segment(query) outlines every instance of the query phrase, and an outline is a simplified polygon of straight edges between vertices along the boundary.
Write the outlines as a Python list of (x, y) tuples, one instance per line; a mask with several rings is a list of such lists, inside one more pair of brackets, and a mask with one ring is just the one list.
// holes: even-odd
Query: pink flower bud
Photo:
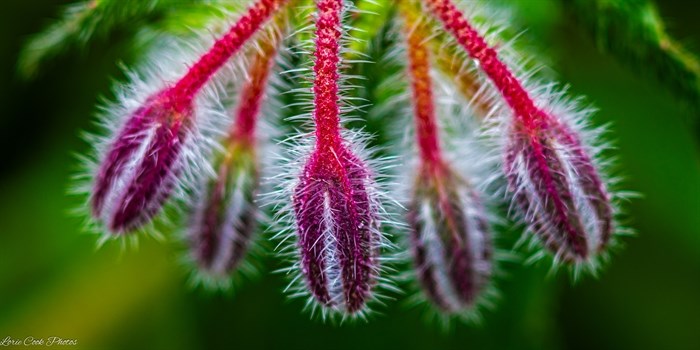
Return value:
[(509, 184), (509, 190), (514, 193), (514, 199), (530, 228), (538, 236), (548, 249), (555, 253), (557, 259), (573, 263), (584, 262), (604, 251), (612, 235), (613, 211), (608, 194), (595, 166), (584, 150), (576, 134), (566, 125), (551, 118), (548, 124), (529, 130), (516, 120), (511, 126), (505, 168)]
[(218, 175), (207, 182), (198, 200), (189, 230), (191, 253), (199, 268), (206, 276), (222, 281), (234, 270), (245, 256), (251, 241), (256, 222), (257, 208), (253, 202), (258, 185), (258, 172), (254, 153), (250, 146), (235, 142), (218, 161)]
[(430, 171), (425, 166), (416, 179), (414, 196), (409, 206), (408, 222), (411, 228), (411, 242), (418, 278), (429, 300), (444, 312), (457, 313), (470, 310), (475, 305), (489, 283), (492, 272), (492, 245), (486, 213), (476, 192), (462, 179), (447, 168)]
[(376, 209), (368, 192), (370, 174), (361, 161), (342, 145), (330, 153), (317, 150), (313, 153), (305, 167), (299, 183), (294, 192), (293, 205), (296, 218), (301, 269), (311, 293), (316, 300), (327, 308), (343, 311), (351, 314), (360, 311), (370, 297), (370, 293), (376, 282), (378, 267), (378, 247), (380, 242)]
[(425, 45), (427, 29), (413, 3), (405, 1), (400, 8), (403, 19), (407, 53), (409, 64), (407, 68), (411, 80), (411, 84), (416, 140), (420, 162), (407, 217), (410, 228), (410, 240), (417, 277), (428, 299), (445, 314), (463, 314), (474, 309), (489, 284), (492, 272), (492, 245), (486, 212), (480, 201), (479, 196), (470, 186), (466, 179), (454, 173), (444, 156), (437, 122), (432, 79), (430, 75), (430, 53)]
[(229, 127), (228, 136), (222, 141), (225, 151), (215, 159), (214, 168), (218, 170), (216, 176), (205, 180), (202, 191), (197, 197), (192, 220), (189, 229), (190, 253), (197, 265), (203, 281), (215, 286), (229, 286), (228, 278), (245, 257), (252, 240), (257, 221), (258, 209), (254, 200), (259, 184), (257, 149), (258, 139), (256, 133), (268, 80), (282, 35), (281, 28), (286, 20), (286, 14), (279, 14), (271, 26), (273, 32), (271, 36), (263, 36), (256, 41), (259, 49), (251, 53), (251, 63), (247, 70), (250, 79), (243, 85), (235, 112), (234, 123)]
[(139, 108), (128, 117), (125, 124), (107, 150), (96, 176), (91, 201), (93, 216), (103, 222), (112, 233), (123, 233), (134, 230), (147, 222), (159, 211), (175, 183), (175, 179), (182, 167), (181, 161), (182, 145), (193, 129), (193, 100), (216, 72), (224, 65), (261, 26), (287, 0), (257, 0), (231, 27), (228, 32), (216, 41), (208, 51), (199, 58), (177, 82), (153, 95)]
[(374, 174), (360, 157), (354, 153), (355, 144), (346, 141), (341, 132), (339, 101), (339, 85), (340, 39), (342, 27), (341, 18), (344, 2), (340, 0), (319, 0), (316, 4), (317, 14), (315, 40), (314, 82), (313, 86), (314, 106), (315, 144), (310, 154), (305, 157), (302, 171), (293, 187), (292, 203), (297, 243), (298, 266), (304, 279), (304, 294), (309, 294), (316, 305), (320, 305), (324, 316), (329, 312), (339, 313), (345, 316), (363, 316), (379, 279), (381, 235), (378, 229), (380, 209), (374, 196)]
[(93, 215), (103, 221), (109, 230), (115, 233), (123, 233), (135, 229), (151, 219), (158, 211), (174, 185), (174, 180), (181, 167), (180, 160), (181, 148), (191, 131), (191, 106), (175, 99), (167, 93), (160, 93), (150, 98), (130, 116), (109, 148), (96, 176), (91, 201)]
[(555, 256), (555, 261), (562, 261), (578, 267), (588, 267), (595, 271), (597, 258), (607, 247), (614, 230), (611, 198), (602, 181), (597, 168), (591, 159), (579, 136), (566, 123), (573, 118), (568, 107), (555, 112), (555, 101), (552, 95), (537, 99), (545, 102), (536, 103), (533, 92), (526, 89), (524, 84), (500, 58), (496, 49), (488, 45), (485, 39), (472, 25), (451, 0), (423, 0), (433, 14), (454, 37), (491, 81), (507, 105), (511, 118), (507, 124), (509, 139), (504, 154), (504, 166), (513, 200), (522, 213), (529, 227)]

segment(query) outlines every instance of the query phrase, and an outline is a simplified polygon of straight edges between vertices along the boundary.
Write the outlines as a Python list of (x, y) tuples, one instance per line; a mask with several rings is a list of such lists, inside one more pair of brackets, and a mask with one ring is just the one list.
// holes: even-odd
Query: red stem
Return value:
[(280, 39), (281, 33), (276, 31), (271, 38), (265, 37), (258, 41), (262, 49), (251, 56), (251, 66), (249, 72), (250, 80), (243, 85), (239, 103), (237, 107), (235, 121), (229, 133), (231, 138), (240, 141), (250, 144), (254, 141), (255, 130), (263, 99), (264, 91), (266, 87), (269, 75), (273, 65), (275, 56)]
[(409, 66), (409, 73), (412, 79), (411, 84), (413, 94), (416, 134), (421, 160), (425, 165), (433, 167), (442, 163), (438, 130), (436, 121), (429, 61), (430, 55), (424, 43), (425, 37), (421, 34), (425, 32), (420, 28), (421, 24), (414, 14), (409, 11), (403, 11), (404, 16)]
[(343, 0), (317, 0), (317, 6), (318, 16), (316, 24), (316, 49), (314, 55), (316, 60), (314, 66), (315, 77), (313, 86), (314, 98), (314, 116), (316, 127), (317, 148), (322, 153), (335, 151), (341, 142), (338, 97), (338, 82), (339, 78), (338, 67), (340, 61), (339, 52), (339, 40), (341, 36), (341, 15)]
[(493, 48), (489, 47), (484, 38), (469, 24), (464, 15), (454, 4), (451, 0), (424, 0), (433, 14), (441, 20), (444, 26), (456, 39), (463, 48), (467, 51), (471, 58), (478, 61), (481, 67), (501, 93), (508, 104), (513, 110), (517, 118), (523, 122), (530, 130), (538, 129), (541, 124), (547, 122), (547, 114), (535, 106), (534, 102), (520, 82), (509, 69), (498, 57), (497, 51)]
[(173, 93), (176, 97), (181, 98), (184, 104), (188, 104), (218, 69), (222, 67), (229, 58), (239, 50), (242, 46), (261, 26), (271, 15), (275, 11), (288, 0), (258, 0), (255, 4), (248, 8), (247, 12), (239, 19), (223, 37), (217, 40), (208, 52), (200, 58), (176, 84), (172, 89)]

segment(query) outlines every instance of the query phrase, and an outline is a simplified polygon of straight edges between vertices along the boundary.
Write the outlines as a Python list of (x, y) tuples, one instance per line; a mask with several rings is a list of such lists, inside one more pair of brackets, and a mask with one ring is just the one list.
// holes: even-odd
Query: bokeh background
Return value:
[[(288, 301), (281, 291), (287, 281), (281, 276), (268, 272), (280, 266), (271, 256), (264, 260), (265, 270), (258, 279), (243, 282), (233, 295), (202, 294), (187, 287), (185, 270), (178, 265), (179, 253), (170, 243), (143, 238), (138, 249), (122, 249), (115, 243), (96, 250), (95, 237), (80, 232), (81, 220), (68, 214), (80, 201), (66, 194), (77, 165), (74, 154), (87, 152), (89, 146), (80, 139), (80, 130), (94, 130), (93, 117), (100, 96), (110, 96), (112, 80), (124, 78), (117, 64), (133, 60), (125, 50), (129, 27), (94, 42), (85, 50), (75, 50), (54, 60), (36, 80), (24, 81), (16, 75), (17, 54), (29, 35), (41, 30), (69, 1), (49, 0), (4, 0), (0, 5), (0, 339), (55, 336), (78, 339), (80, 349), (181, 349), (204, 348), (267, 349), (318, 349), (700, 349), (700, 146), (689, 120), (696, 116), (653, 81), (640, 76), (596, 50), (592, 42), (578, 30), (556, 0), (503, 1), (513, 3), (517, 19), (529, 29), (525, 35), (549, 61), (561, 80), (570, 84), (573, 93), (586, 95), (601, 111), (595, 115), (596, 123), (611, 123), (625, 188), (643, 194), (625, 205), (627, 223), (637, 231), (598, 279), (588, 277), (573, 285), (566, 274), (548, 275), (547, 266), (506, 265), (508, 276), (500, 282), (502, 297), (496, 310), (486, 312), (481, 326), (458, 325), (448, 332), (426, 321), (419, 310), (407, 308), (401, 301), (392, 303), (368, 323), (346, 324), (340, 327), (309, 319), (300, 301)], [(658, 0), (659, 9), (674, 35), (700, 53), (700, 4), (685, 0)]]

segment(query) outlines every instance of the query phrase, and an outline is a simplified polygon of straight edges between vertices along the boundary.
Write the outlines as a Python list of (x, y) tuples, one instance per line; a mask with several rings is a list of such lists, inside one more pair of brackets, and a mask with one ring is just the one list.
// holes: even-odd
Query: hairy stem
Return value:
[(425, 24), (415, 12), (410, 10), (413, 6), (410, 1), (403, 1), (400, 8), (404, 23), (404, 29), (406, 37), (408, 59), (409, 63), (409, 74), (411, 78), (412, 98), (414, 105), (416, 132), (416, 140), (418, 144), (421, 160), (424, 165), (432, 167), (438, 165), (442, 162), (439, 140), (438, 129), (436, 123), (435, 110), (430, 72), (430, 54), (425, 44), (426, 38), (423, 34), (425, 33)]
[(243, 86), (240, 99), (236, 111), (235, 120), (229, 131), (229, 138), (247, 144), (252, 144), (255, 138), (255, 131), (264, 95), (264, 93), (282, 35), (284, 16), (280, 16), (276, 21), (276, 25), (269, 36), (262, 37), (258, 42), (259, 47), (255, 49), (251, 56), (251, 65), (248, 71), (249, 75), (249, 80)]
[(323, 153), (333, 151), (341, 144), (338, 98), (338, 82), (339, 78), (338, 67), (340, 61), (339, 52), (340, 47), (339, 42), (341, 35), (341, 16), (343, 0), (317, 0), (317, 7), (318, 16), (316, 24), (316, 43), (314, 71), (315, 75), (313, 87), (314, 97), (314, 118), (316, 125), (317, 148)]
[[(421, 7), (416, 5), (418, 1), (412, 0), (407, 2), (403, 1), (401, 9), (404, 17), (411, 16), (425, 22), (419, 26), (414, 25), (409, 29), (428, 43), (424, 44), (429, 47), (435, 60), (435, 64), (441, 73), (453, 80), (458, 90), (463, 97), (470, 102), (472, 107), (476, 113), (476, 117), (484, 118), (494, 106), (494, 102), (485, 97), (481, 90), (485, 84), (475, 72), (464, 68), (465, 60), (460, 54), (462, 50), (454, 45), (449, 45), (447, 33), (435, 33), (431, 30), (436, 24), (432, 18), (426, 18), (423, 14)], [(413, 2), (414, 6), (408, 5)]]
[(464, 15), (454, 4), (451, 0), (422, 0), (427, 4), (430, 11), (442, 22), (444, 27), (451, 33), (462, 47), (467, 51), (471, 58), (479, 62), (481, 67), (500, 92), (519, 120), (530, 130), (537, 130), (539, 125), (544, 124), (548, 121), (548, 115), (535, 106), (534, 102), (520, 82), (511, 71), (498, 57), (497, 51), (488, 45), (485, 40), (467, 20)]
[(220, 69), (231, 56), (236, 53), (251, 36), (258, 31), (261, 26), (286, 0), (259, 0), (247, 10), (247, 11), (230, 29), (223, 37), (217, 40), (207, 53), (200, 58), (177, 83), (173, 88), (174, 93), (185, 101), (190, 101), (218, 69)]

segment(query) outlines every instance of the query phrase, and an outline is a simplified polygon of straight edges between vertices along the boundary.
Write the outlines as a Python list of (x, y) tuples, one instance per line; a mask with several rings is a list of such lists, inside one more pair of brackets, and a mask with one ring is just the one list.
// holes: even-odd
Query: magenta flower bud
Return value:
[(293, 187), (292, 204), (297, 239), (298, 265), (305, 282), (305, 290), (317, 304), (322, 306), (324, 317), (327, 311), (338, 312), (346, 316), (362, 316), (378, 282), (380, 266), (379, 256), (382, 237), (379, 231), (379, 205), (373, 194), (374, 184), (373, 173), (367, 166), (349, 147), (354, 144), (345, 140), (341, 132), (339, 100), (339, 77), (341, 22), (344, 0), (318, 0), (316, 4), (317, 14), (315, 38), (314, 85), (314, 108), (315, 144), (312, 152), (305, 160), (302, 171)]
[(316, 150), (307, 162), (300, 180), (294, 191), (293, 204), (296, 219), (301, 270), (309, 290), (314, 299), (325, 307), (351, 314), (361, 311), (367, 301), (376, 282), (379, 266), (378, 259), (380, 239), (376, 209), (368, 192), (370, 173), (360, 160), (344, 146), (339, 146), (333, 154)]
[[(265, 92), (268, 80), (277, 52), (277, 47), (282, 37), (281, 31), (275, 30), (273, 35), (260, 37), (257, 41), (259, 50), (251, 54), (251, 64), (248, 68), (249, 80), (243, 85), (235, 112), (234, 121), (229, 128), (228, 134), (222, 143), (225, 149), (215, 160), (214, 167), (217, 171), (216, 176), (205, 180), (197, 199), (189, 229), (190, 252), (204, 282), (225, 287), (229, 285), (227, 279), (243, 260), (252, 241), (258, 212), (254, 199), (259, 186), (259, 177), (257, 153), (258, 138), (256, 132), (258, 121), (265, 98)], [(283, 12), (271, 25), (276, 29), (286, 18)]]
[(287, 0), (256, 0), (230, 28), (228, 32), (220, 38), (174, 83), (147, 99), (145, 103), (128, 117), (125, 124), (109, 146), (96, 175), (90, 200), (93, 216), (99, 220), (114, 234), (124, 233), (138, 228), (149, 221), (160, 209), (174, 186), (176, 178), (182, 167), (182, 146), (193, 129), (193, 102), (212, 77), (260, 28), (264, 22), (284, 4)]
[(409, 64), (407, 68), (410, 77), (415, 125), (415, 136), (420, 162), (411, 200), (408, 206), (407, 220), (410, 228), (410, 241), (417, 278), (428, 300), (444, 314), (467, 316), (483, 298), (492, 275), (492, 245), (486, 212), (476, 191), (472, 189), (467, 180), (454, 172), (444, 156), (441, 144), (441, 135), (435, 111), (433, 84), (430, 74), (430, 54), (425, 44), (427, 28), (412, 3), (407, 1), (401, 3), (400, 11), (403, 18), (407, 52)]
[(524, 83), (499, 56), (497, 49), (488, 45), (485, 39), (458, 8), (453, 0), (423, 0), (430, 12), (442, 22), (444, 28), (451, 33), (472, 59), (479, 62), (479, 69), (486, 74), (503, 99), (510, 113), (508, 139), (504, 155), (504, 166), (515, 205), (520, 211), (529, 228), (555, 256), (555, 261), (569, 263), (576, 268), (587, 267), (594, 271), (597, 266), (597, 258), (607, 248), (614, 230), (614, 212), (609, 194), (595, 165), (581, 141), (581, 137), (569, 127), (569, 120), (573, 126), (583, 113), (575, 113), (576, 105), (558, 102), (557, 96), (527, 89)]
[(476, 192), (461, 178), (445, 167), (432, 170), (424, 166), (415, 183), (414, 196), (409, 206), (408, 221), (411, 231), (410, 241), (414, 257), (414, 262), (419, 281), (428, 299), (443, 312), (455, 314), (473, 309), (488, 285), (492, 274), (492, 261), (493, 249), (486, 212)]
[(257, 209), (253, 201), (258, 185), (258, 172), (253, 149), (249, 146), (234, 142), (218, 162), (218, 174), (207, 182), (198, 200), (188, 234), (192, 256), (199, 268), (206, 276), (221, 280), (225, 280), (244, 258), (249, 246), (256, 223)]
[(92, 214), (98, 218), (114, 233), (124, 233), (137, 228), (151, 219), (159, 210), (173, 187), (175, 178), (180, 170), (180, 157), (182, 146), (191, 132), (191, 105), (173, 97), (167, 91), (150, 97), (142, 106), (132, 113), (108, 149), (96, 175), (91, 200)]
[(517, 120), (511, 126), (505, 166), (510, 191), (514, 193), (515, 203), (530, 226), (530, 230), (535, 233), (549, 250), (556, 254), (555, 259), (572, 263), (587, 262), (605, 249), (611, 238), (613, 229), (613, 210), (608, 193), (594, 164), (584, 150), (577, 135), (566, 125), (551, 118), (547, 124), (527, 128)]

